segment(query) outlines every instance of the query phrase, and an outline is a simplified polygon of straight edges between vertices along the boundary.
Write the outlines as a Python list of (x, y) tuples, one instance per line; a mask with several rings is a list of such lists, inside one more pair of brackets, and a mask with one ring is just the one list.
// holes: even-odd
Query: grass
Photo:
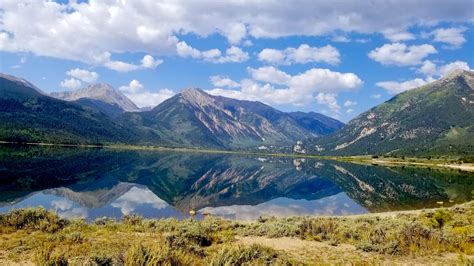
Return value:
[[(63, 220), (54, 213), (41, 208), (31, 208), (14, 210), (9, 213), (0, 215), (0, 264), (7, 264), (11, 262), (33, 262), (39, 265), (65, 265), (69, 264), (92, 265), (283, 265), (331, 263), (345, 264), (354, 262), (365, 264), (399, 261), (406, 263), (413, 263), (417, 259), (427, 263), (445, 261), (457, 264), (474, 263), (474, 201), (460, 206), (415, 212), (338, 217), (296, 217), (286, 218), (262, 217), (253, 222), (237, 222), (211, 217), (199, 221), (190, 219), (179, 221), (175, 219), (146, 219), (136, 216), (126, 216), (120, 221), (100, 219), (92, 223), (87, 223), (83, 220)], [(281, 248), (273, 248), (267, 245), (242, 243), (241, 238), (251, 239), (261, 238), (273, 241), (303, 241), (309, 245), (318, 244), (317, 248), (306, 252), (302, 248), (298, 254)], [(346, 248), (343, 255), (340, 248)]]

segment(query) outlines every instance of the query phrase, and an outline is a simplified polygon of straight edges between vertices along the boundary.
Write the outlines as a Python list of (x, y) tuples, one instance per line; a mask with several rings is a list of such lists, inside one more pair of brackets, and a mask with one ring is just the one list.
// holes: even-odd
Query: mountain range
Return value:
[(317, 113), (286, 113), (259, 102), (243, 101), (217, 96), (210, 95), (204, 91), (196, 88), (187, 89), (167, 100), (150, 110), (141, 112), (137, 106), (118, 90), (106, 84), (94, 84), (75, 91), (47, 94), (42, 92), (29, 82), (12, 76), (2, 75), (0, 79), (0, 139), (4, 141), (23, 142), (43, 142), (81, 144), (100, 144), (121, 143), (147, 145), (161, 145), (173, 147), (196, 147), (234, 149), (245, 149), (272, 146), (285, 147), (296, 141), (312, 137), (319, 137), (333, 132), (343, 126), (341, 122)]
[(356, 117), (346, 125), (341, 122), (318, 113), (283, 112), (260, 102), (238, 100), (209, 94), (198, 88), (187, 89), (166, 100), (150, 110), (143, 111), (118, 90), (107, 84), (92, 84), (82, 89), (48, 95), (26, 80), (7, 75), (0, 74), (0, 140), (16, 142), (41, 142), (83, 144), (109, 144), (113, 143), (194, 148), (289, 151), (292, 144), (297, 143), (292, 151), (324, 155), (404, 154), (472, 154), (474, 150), (474, 72), (458, 70), (441, 79), (418, 88), (406, 91)]

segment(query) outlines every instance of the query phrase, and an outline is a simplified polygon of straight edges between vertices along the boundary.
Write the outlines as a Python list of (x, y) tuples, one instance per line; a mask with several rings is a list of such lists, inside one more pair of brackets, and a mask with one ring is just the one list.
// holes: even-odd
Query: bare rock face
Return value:
[(108, 84), (102, 83), (95, 83), (97, 84), (92, 84), (84, 88), (72, 91), (68, 91), (55, 93), (51, 93), (51, 96), (62, 100), (71, 101), (76, 101), (82, 99), (89, 99), (94, 100), (101, 101), (108, 104), (115, 105), (119, 107), (124, 111), (129, 112), (137, 112), (141, 110), (128, 98), (121, 92)]

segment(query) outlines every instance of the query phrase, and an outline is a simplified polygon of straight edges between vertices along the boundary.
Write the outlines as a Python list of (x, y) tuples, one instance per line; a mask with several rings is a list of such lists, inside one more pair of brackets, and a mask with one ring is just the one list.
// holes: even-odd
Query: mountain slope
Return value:
[(84, 88), (72, 91), (51, 93), (51, 96), (62, 100), (71, 101), (75, 101), (81, 105), (90, 107), (101, 111), (110, 115), (114, 115), (125, 112), (136, 112), (141, 110), (136, 105), (121, 92), (113, 88), (111, 85), (103, 83), (99, 83), (95, 84), (92, 84)]
[(124, 115), (123, 121), (131, 122), (134, 128), (143, 133), (141, 137), (149, 142), (157, 141), (170, 145), (188, 147), (207, 147), (242, 148), (255, 147), (259, 145), (282, 145), (310, 137), (317, 137), (325, 133), (334, 131), (335, 129), (318, 120), (307, 122), (311, 125), (301, 123), (288, 114), (275, 109), (260, 102), (241, 101), (224, 97), (210, 95), (199, 89), (188, 89), (161, 103), (151, 111)]
[(419, 154), (474, 153), (474, 72), (468, 71), (456, 71), (439, 80), (421, 87), (404, 92), (360, 115), (351, 121), (344, 127), (334, 134), (314, 141), (309, 149), (317, 153), (347, 155), (388, 153), (397, 154)]
[(99, 112), (88, 109), (74, 103), (65, 102), (42, 94), (38, 89), (31, 84), (20, 79), (5, 75), (0, 76), (0, 140), (4, 141), (27, 142), (75, 143), (97, 143), (124, 142), (131, 141), (133, 137), (126, 129), (110, 120), (107, 116)]

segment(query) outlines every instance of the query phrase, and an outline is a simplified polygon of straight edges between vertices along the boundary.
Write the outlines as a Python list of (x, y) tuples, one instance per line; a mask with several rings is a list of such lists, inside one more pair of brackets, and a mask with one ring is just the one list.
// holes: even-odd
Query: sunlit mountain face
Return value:
[(254, 219), (260, 216), (329, 215), (340, 215), (414, 209), (439, 206), (441, 202), (445, 206), (470, 200), (474, 189), (474, 175), (457, 171), (444, 171), (425, 169), (357, 165), (349, 163), (301, 158), (266, 157), (197, 153), (133, 151), (119, 151), (108, 149), (88, 149), (51, 147), (1, 146), (0, 151), (0, 212), (5, 212), (13, 208), (40, 206), (54, 210), (64, 217), (78, 217), (90, 220), (105, 216), (118, 219), (124, 215), (137, 214), (146, 217), (160, 218), (173, 217), (180, 219), (188, 217), (190, 209), (197, 211), (199, 218), (204, 213), (227, 218), (241, 220)]

